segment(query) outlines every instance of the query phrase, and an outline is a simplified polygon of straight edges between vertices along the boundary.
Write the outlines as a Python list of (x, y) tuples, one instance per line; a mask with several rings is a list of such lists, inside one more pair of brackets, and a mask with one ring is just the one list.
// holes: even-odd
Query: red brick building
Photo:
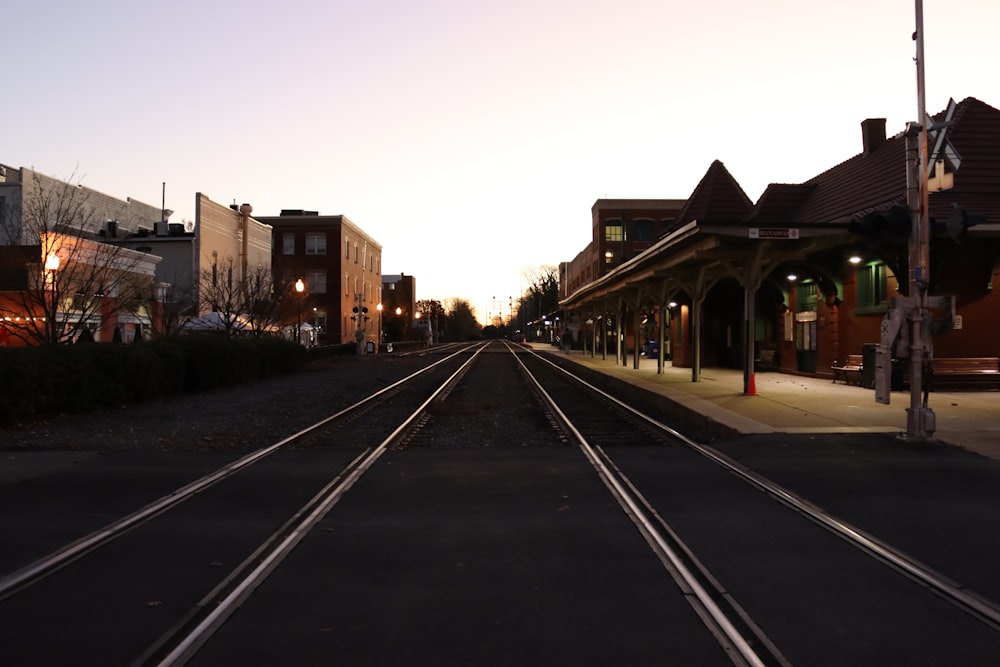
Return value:
[[(273, 246), (272, 269), (277, 282), (291, 285), (301, 278), (305, 285), (300, 304), (302, 321), (316, 328), (318, 344), (335, 344), (377, 341), (377, 306), (382, 299), (381, 262), (382, 246), (344, 215), (319, 216), (318, 212), (283, 209), (280, 216), (255, 218), (273, 228)], [(354, 308), (367, 309), (367, 318), (354, 312)]]

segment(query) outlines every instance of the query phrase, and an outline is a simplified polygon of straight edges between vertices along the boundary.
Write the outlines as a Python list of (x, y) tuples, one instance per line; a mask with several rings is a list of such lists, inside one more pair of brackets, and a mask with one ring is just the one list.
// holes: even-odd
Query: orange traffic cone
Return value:
[(749, 380), (748, 384), (747, 393), (748, 396), (757, 396), (757, 390), (755, 380), (755, 376), (753, 372), (749, 376)]

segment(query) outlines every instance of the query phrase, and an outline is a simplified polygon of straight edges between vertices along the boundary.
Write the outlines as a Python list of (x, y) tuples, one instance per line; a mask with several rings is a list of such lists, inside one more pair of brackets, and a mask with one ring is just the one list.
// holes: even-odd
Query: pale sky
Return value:
[[(4, 89), (0, 162), (79, 182), (103, 193), (159, 206), (163, 182), (172, 221), (193, 220), (196, 191), (224, 204), (249, 202), (257, 215), (278, 215), (283, 207), (347, 215), (383, 246), (383, 272), (415, 275), (418, 299), (467, 299), (483, 320), (492, 304), (523, 292), (525, 271), (570, 260), (590, 242), (590, 209), (598, 198), (687, 198), (714, 159), (721, 160), (755, 202), (769, 182), (799, 183), (861, 152), (861, 120), (883, 116), (892, 135), (917, 118), (915, 2), (899, 0), (703, 0), (696, 2), (642, 0), (381, 0), (345, 1), (173, 0), (168, 2), (37, 0), (4, 6)], [(927, 111), (933, 114), (970, 95), (1000, 108), (1000, 2), (991, 0), (925, 0), (924, 10)]]

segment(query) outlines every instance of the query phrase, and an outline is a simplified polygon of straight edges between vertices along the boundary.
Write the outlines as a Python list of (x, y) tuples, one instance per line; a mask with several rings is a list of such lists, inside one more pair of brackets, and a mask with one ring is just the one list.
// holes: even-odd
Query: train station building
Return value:
[[(574, 339), (594, 353), (617, 354), (622, 365), (638, 364), (639, 355), (658, 353), (675, 366), (690, 367), (696, 382), (701, 366), (756, 369), (832, 378), (832, 365), (880, 341), (882, 323), (895, 298), (905, 296), (910, 279), (908, 194), (913, 187), (904, 132), (887, 137), (885, 119), (867, 119), (861, 123), (860, 152), (801, 184), (770, 184), (755, 204), (720, 160), (712, 163), (693, 192), (684, 200), (598, 200), (593, 209), (593, 242), (574, 259), (560, 266), (560, 305)], [(930, 232), (928, 294), (950, 296), (950, 307), (934, 314), (934, 357), (1000, 357), (1000, 342), (994, 333), (1000, 322), (1000, 299), (992, 290), (1000, 254), (1000, 110), (972, 97), (937, 114), (928, 128)]]

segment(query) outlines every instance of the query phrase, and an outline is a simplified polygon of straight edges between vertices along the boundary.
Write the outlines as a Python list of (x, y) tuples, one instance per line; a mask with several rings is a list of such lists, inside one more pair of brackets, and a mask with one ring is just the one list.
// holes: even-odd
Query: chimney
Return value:
[(861, 122), (863, 138), (863, 155), (868, 155), (877, 149), (886, 142), (886, 118), (876, 118), (874, 119), (867, 119)]

